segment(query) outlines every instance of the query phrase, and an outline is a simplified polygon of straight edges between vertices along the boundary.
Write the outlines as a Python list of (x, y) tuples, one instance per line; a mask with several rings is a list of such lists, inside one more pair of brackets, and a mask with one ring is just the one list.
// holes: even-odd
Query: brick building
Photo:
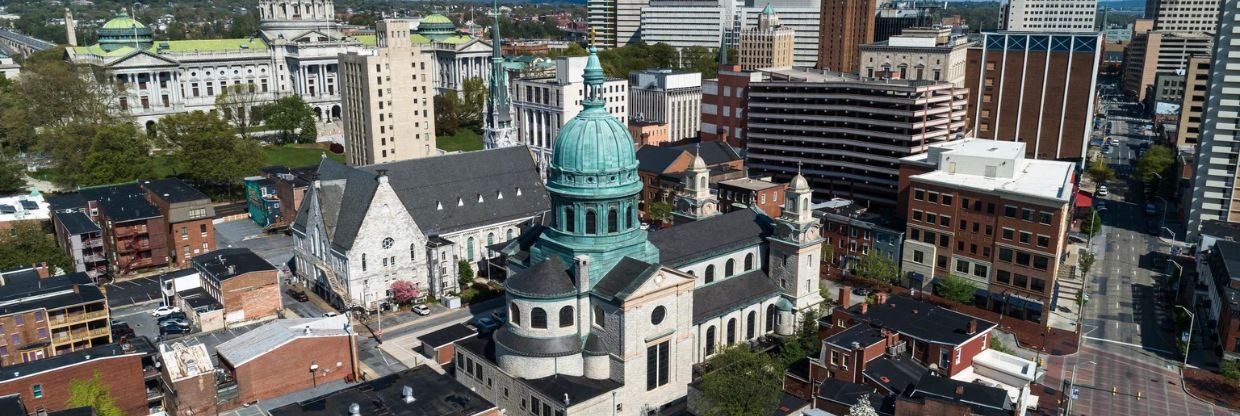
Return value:
[(220, 389), (230, 387), (224, 379), (217, 378), (216, 368), (206, 346), (200, 343), (159, 343), (160, 371), (161, 388), (164, 393), (163, 408), (167, 414), (176, 416), (189, 415), (213, 415), (218, 413), (217, 399)]
[(274, 321), (249, 331), (216, 347), (221, 378), (218, 402), (222, 412), (248, 403), (271, 399), (339, 380), (350, 381), (359, 379), (356, 333), (351, 332), (347, 317), (343, 315), (327, 318), (287, 319)]
[(252, 221), (266, 230), (278, 229), (288, 226), (293, 220), (317, 171), (317, 166), (313, 167), (293, 169), (282, 166), (270, 166), (262, 169), (263, 175), (246, 178), (247, 210)]
[(738, 149), (747, 147), (745, 110), (747, 106), (749, 84), (763, 79), (760, 72), (742, 72), (740, 65), (720, 65), (716, 79), (704, 80), (702, 85), (701, 130), (699, 136), (702, 141), (723, 141)]
[(212, 221), (215, 213), (210, 198), (176, 178), (142, 182), (142, 188), (146, 190), (147, 198), (165, 218), (169, 228), (166, 234), (168, 251), (172, 261), (171, 265), (179, 268), (188, 267), (192, 257), (204, 253), (210, 252), (216, 248), (214, 226)]
[(651, 203), (659, 201), (671, 204), (683, 189), (685, 173), (694, 160), (694, 155), (699, 153), (710, 171), (710, 183), (742, 177), (744, 161), (736, 150), (725, 142), (702, 142), (669, 146), (643, 146), (637, 150), (638, 165), (638, 174), (642, 180), (643, 186), (639, 210), (644, 214)]
[(474, 337), (478, 335), (478, 331), (474, 328), (461, 324), (456, 324), (419, 336), (419, 338), (422, 342), (420, 349), (422, 354), (429, 357), (442, 367), (452, 363), (455, 351), (455, 342)]
[(270, 410), (271, 416), (334, 416), (350, 414), (352, 407), (356, 405), (357, 414), (366, 415), (421, 416), (498, 416), (502, 414), (497, 406), (476, 392), (447, 375), (441, 375), (425, 365), (385, 376), (321, 396), (275, 408)]
[(821, 19), (819, 35), (819, 56), (818, 69), (854, 73), (859, 69), (860, 57), (860, 46), (874, 41), (876, 4), (875, 0), (843, 0), (839, 1), (824, 1), (821, 5)]
[(749, 206), (755, 206), (772, 218), (778, 218), (782, 212), (783, 201), (780, 197), (785, 191), (788, 183), (776, 183), (767, 178), (758, 179), (743, 177), (735, 179), (725, 180), (717, 182), (717, 193), (721, 213), (727, 213), (733, 210)]
[[(1199, 282), (1209, 288), (1205, 299), (1200, 300), (1197, 307), (1201, 309), (1200, 305), (1208, 303), (1208, 312), (1203, 314), (1198, 311), (1198, 316), (1207, 322), (1208, 332), (1215, 336), (1206, 338), (1216, 340), (1224, 359), (1233, 360), (1240, 360), (1240, 243), (1227, 240), (1216, 240), (1210, 249), (1201, 255), (1197, 269), (1199, 274)], [(1213, 223), (1211, 228), (1218, 228)]]
[(823, 259), (829, 266), (852, 270), (854, 264), (872, 251), (896, 264), (900, 262), (904, 231), (904, 223), (894, 216), (877, 213), (850, 200), (836, 198), (813, 206), (814, 216), (822, 221), (822, 231), (824, 239), (824, 247), (831, 247), (832, 258)]
[(964, 279), (976, 287), (975, 304), (1006, 315), (1043, 323), (1055, 305), (1056, 280), (1063, 266), (1059, 259), (1065, 249), (1072, 216), (1071, 205), (1076, 186), (1075, 165), (1067, 162), (1026, 159), (1025, 143), (974, 139), (966, 139), (932, 146), (926, 154), (901, 159), (900, 193), (907, 224), (902, 255), (902, 266), (907, 286), (920, 289), (930, 289), (936, 281), (950, 275)]
[(167, 266), (171, 255), (168, 244), (169, 227), (166, 216), (148, 199), (146, 191), (137, 182), (80, 189), (76, 192), (57, 195), (48, 198), (53, 210), (59, 214), (52, 218), (62, 246), (76, 261), (80, 257), (88, 272), (96, 272), (101, 264), (72, 242), (76, 239), (93, 244), (92, 231), (80, 221), (82, 217), (68, 214), (79, 212), (98, 228), (107, 272), (117, 277), (125, 276), (137, 271)]
[(637, 120), (639, 119), (630, 119), (628, 125), (628, 129), (634, 140), (636, 146), (660, 146), (670, 140), (669, 132), (667, 123)]
[(225, 325), (234, 325), (246, 322), (275, 318), (278, 310), (283, 308), (279, 285), (277, 269), (265, 260), (246, 248), (227, 248), (197, 256), (192, 259), (192, 266), (200, 275), (201, 287), (223, 306), (224, 320)]
[(145, 385), (143, 359), (147, 354), (128, 344), (108, 344), (41, 360), (6, 367), (0, 374), (0, 396), (19, 394), (27, 409), (33, 411), (40, 409), (51, 411), (65, 410), (68, 397), (70, 383), (75, 380), (86, 381), (100, 375), (117, 407), (127, 415), (143, 415), (149, 413), (147, 389)]
[(50, 276), (46, 264), (11, 269), (0, 272), (0, 367), (32, 362), (111, 343), (111, 333), (108, 308), (103, 293), (85, 273), (75, 273), (59, 276)]

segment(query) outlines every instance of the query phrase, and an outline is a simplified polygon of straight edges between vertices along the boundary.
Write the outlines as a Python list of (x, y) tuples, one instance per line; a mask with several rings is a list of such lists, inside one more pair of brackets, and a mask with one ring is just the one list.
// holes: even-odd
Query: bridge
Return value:
[(54, 43), (32, 37), (6, 29), (0, 29), (0, 50), (9, 55), (27, 57), (31, 54), (56, 47)]

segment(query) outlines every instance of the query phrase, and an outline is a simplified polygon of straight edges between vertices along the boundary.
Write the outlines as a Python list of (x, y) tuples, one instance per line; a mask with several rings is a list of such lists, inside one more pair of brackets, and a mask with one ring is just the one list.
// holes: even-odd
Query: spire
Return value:
[(498, 6), (498, 0), (494, 0), (493, 5), (493, 15), (494, 17), (492, 31), (492, 40), (493, 54), (492, 58), (493, 62), (497, 60), (502, 60), (502, 40), (500, 32), (499, 20), (500, 16), (500, 10)]
[(511, 126), (511, 118), (509, 104), (507, 74), (503, 66), (502, 41), (499, 22), (501, 15), (497, 0), (493, 1), (492, 48), (492, 61), (487, 100), (487, 127), (494, 129), (503, 128)]
[(761, 14), (764, 15), (771, 15), (775, 14), (775, 12), (771, 4), (768, 2), (765, 8), (762, 10)]
[(583, 80), (585, 84), (586, 93), (583, 103), (586, 110), (603, 108), (605, 102), (602, 94), (604, 82), (606, 78), (601, 62), (597, 54), (597, 50), (594, 44), (594, 32), (591, 28), (591, 43), (589, 49), (587, 64), (584, 70)]

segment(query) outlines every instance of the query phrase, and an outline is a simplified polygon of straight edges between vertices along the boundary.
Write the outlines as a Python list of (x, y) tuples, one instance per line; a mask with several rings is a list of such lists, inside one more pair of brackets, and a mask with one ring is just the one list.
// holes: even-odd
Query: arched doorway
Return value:
[(334, 121), (339, 121), (341, 117), (341, 106), (339, 105), (333, 105), (331, 109), (331, 121), (336, 122)]
[(323, 116), (322, 109), (318, 107), (315, 107), (314, 110), (315, 117), (317, 121), (322, 122), (323, 122)]
[(157, 133), (157, 123), (152, 120), (145, 123), (145, 130), (149, 138), (150, 137), (154, 137)]

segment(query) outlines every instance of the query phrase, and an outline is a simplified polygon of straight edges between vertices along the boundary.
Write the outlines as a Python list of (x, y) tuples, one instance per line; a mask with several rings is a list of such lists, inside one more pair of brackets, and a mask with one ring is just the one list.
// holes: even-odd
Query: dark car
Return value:
[(161, 326), (160, 331), (161, 335), (168, 335), (185, 334), (190, 332), (191, 330), (189, 327), (179, 326), (172, 325), (174, 326)]
[(158, 322), (163, 322), (171, 320), (184, 320), (188, 319), (187, 315), (183, 312), (175, 312), (160, 318), (159, 317)]
[(485, 316), (479, 318), (475, 320), (475, 325), (479, 332), (484, 334), (492, 332), (499, 328), (500, 324), (495, 318), (489, 316)]
[(304, 291), (296, 290), (290, 290), (289, 294), (291, 297), (300, 302), (305, 302), (309, 301), (309, 297)]
[(868, 296), (871, 292), (871, 290), (865, 287), (857, 287), (852, 290), (853, 294), (861, 296)]
[(111, 328), (113, 337), (114, 338), (130, 337), (131, 338), (135, 336), (135, 331), (130, 327), (126, 323), (122, 325), (116, 325)]
[(172, 319), (170, 320), (160, 321), (159, 324), (160, 327), (177, 326), (189, 327), (191, 324), (189, 320), (183, 319)]

